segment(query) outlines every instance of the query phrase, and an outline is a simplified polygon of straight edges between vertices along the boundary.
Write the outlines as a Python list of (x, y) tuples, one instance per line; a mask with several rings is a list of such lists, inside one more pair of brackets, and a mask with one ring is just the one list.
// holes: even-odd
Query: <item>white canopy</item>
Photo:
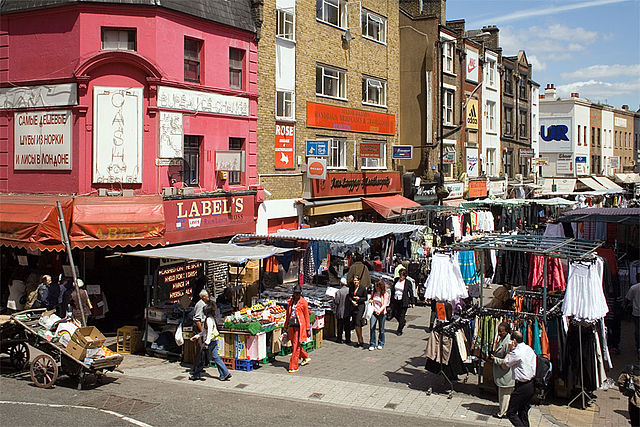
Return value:
[(356, 222), (341, 222), (333, 224), (319, 227), (293, 230), (279, 230), (275, 233), (267, 236), (271, 238), (295, 239), (315, 241), (324, 241), (348, 244), (356, 244), (363, 240), (373, 239), (383, 237), (392, 234), (401, 234), (423, 229), (424, 225), (383, 223)]
[(123, 253), (120, 254), (125, 255), (152, 258), (156, 258), (221, 262), (232, 264), (243, 264), (250, 260), (259, 260), (294, 250), (293, 248), (280, 248), (272, 246), (259, 245), (255, 246), (241, 246), (233, 244), (213, 243), (198, 243), (192, 244), (160, 248)]

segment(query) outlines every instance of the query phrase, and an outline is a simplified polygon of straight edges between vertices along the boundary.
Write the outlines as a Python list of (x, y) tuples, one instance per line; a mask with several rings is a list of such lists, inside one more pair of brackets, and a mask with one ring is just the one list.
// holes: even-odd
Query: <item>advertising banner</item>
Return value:
[(55, 111), (25, 112), (14, 113), (14, 170), (72, 170), (71, 160), (72, 152), (72, 110), (59, 110)]
[(293, 169), (295, 166), (294, 158), (295, 136), (295, 126), (292, 124), (276, 123), (275, 132), (275, 169)]
[(329, 140), (306, 140), (306, 156), (327, 157), (328, 153)]
[(307, 126), (312, 127), (357, 132), (362, 132), (389, 135), (395, 135), (395, 116), (388, 114), (355, 109), (322, 104), (307, 102)]
[(374, 143), (360, 142), (360, 158), (381, 158), (381, 143)]
[(326, 158), (310, 158), (308, 162), (307, 170), (307, 174), (308, 178), (312, 179), (321, 180), (325, 180), (327, 176)]
[(392, 146), (392, 159), (412, 159), (413, 155), (413, 146), (407, 145), (395, 145), (397, 146)]
[(478, 105), (478, 99), (470, 99), (467, 104), (466, 111), (466, 127), (469, 129), (478, 129), (479, 116)]
[(469, 177), (474, 178), (479, 177), (479, 167), (478, 148), (467, 148), (466, 151), (467, 173)]
[(487, 196), (487, 181), (484, 180), (480, 181), (469, 181), (469, 187), (468, 198), (476, 198), (483, 197)]
[(327, 179), (317, 179), (312, 181), (312, 198), (363, 195), (367, 195), (391, 193), (400, 193), (402, 190), (402, 184), (400, 172), (384, 172), (334, 173), (327, 173)]
[(159, 114), (160, 132), (159, 145), (159, 158), (165, 158), (170, 159), (183, 157), (183, 120), (182, 113), (177, 113), (160, 111)]
[(542, 117), (539, 119), (540, 125), (540, 153), (572, 153), (572, 118), (568, 117)]
[(478, 83), (478, 72), (479, 68), (478, 53), (475, 51), (467, 49), (466, 52), (466, 80), (476, 83)]

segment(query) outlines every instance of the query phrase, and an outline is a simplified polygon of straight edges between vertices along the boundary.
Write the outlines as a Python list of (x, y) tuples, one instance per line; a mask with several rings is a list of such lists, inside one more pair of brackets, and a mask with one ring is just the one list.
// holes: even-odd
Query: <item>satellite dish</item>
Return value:
[(353, 38), (352, 34), (351, 34), (349, 29), (348, 28), (342, 36), (342, 38), (345, 42), (349, 43)]

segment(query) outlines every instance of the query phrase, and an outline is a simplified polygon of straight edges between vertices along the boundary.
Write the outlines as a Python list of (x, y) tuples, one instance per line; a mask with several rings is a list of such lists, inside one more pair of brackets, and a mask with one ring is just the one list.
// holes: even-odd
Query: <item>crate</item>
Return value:
[(281, 356), (285, 356), (291, 354), (293, 350), (294, 349), (290, 346), (282, 346), (282, 347), (279, 353)]
[(236, 359), (235, 362), (235, 368), (236, 370), (249, 372), (253, 370), (256, 366), (256, 361), (251, 360), (247, 359)]
[(312, 332), (314, 332), (314, 340), (315, 348), (318, 349), (322, 347), (323, 339), (323, 329), (316, 329)]
[(143, 347), (142, 337), (143, 335), (141, 331), (138, 331), (137, 327), (133, 326), (124, 326), (117, 329), (116, 344), (117, 352), (121, 354), (132, 354), (140, 351)]
[(235, 370), (236, 368), (236, 359), (234, 358), (225, 357), (221, 357), (222, 361), (225, 363), (226, 367), (230, 370)]
[(267, 364), (273, 362), (275, 359), (275, 354), (269, 354), (268, 356), (258, 361), (261, 364)]
[(310, 352), (314, 350), (315, 348), (315, 342), (313, 341), (309, 341), (311, 342), (301, 344), (302, 347), (305, 351)]

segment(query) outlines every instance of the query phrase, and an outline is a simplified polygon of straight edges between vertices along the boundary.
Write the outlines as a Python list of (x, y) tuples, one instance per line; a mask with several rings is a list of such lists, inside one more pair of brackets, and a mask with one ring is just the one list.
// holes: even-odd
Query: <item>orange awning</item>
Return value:
[(161, 196), (107, 197), (81, 197), (74, 198), (72, 220), (72, 224), (69, 233), (72, 247), (77, 248), (160, 245), (164, 244), (165, 222), (163, 202)]
[(363, 197), (362, 201), (385, 218), (401, 214), (402, 208), (415, 207), (421, 206), (421, 205), (399, 194), (389, 196), (371, 197)]
[(63, 213), (67, 227), (69, 227), (71, 216), (72, 197), (68, 196), (25, 194), (15, 195), (3, 193), (0, 197), (0, 244), (10, 246), (30, 249), (51, 250), (59, 251), (64, 250), (61, 240), (57, 211), (56, 201), (60, 201), (63, 209)]

